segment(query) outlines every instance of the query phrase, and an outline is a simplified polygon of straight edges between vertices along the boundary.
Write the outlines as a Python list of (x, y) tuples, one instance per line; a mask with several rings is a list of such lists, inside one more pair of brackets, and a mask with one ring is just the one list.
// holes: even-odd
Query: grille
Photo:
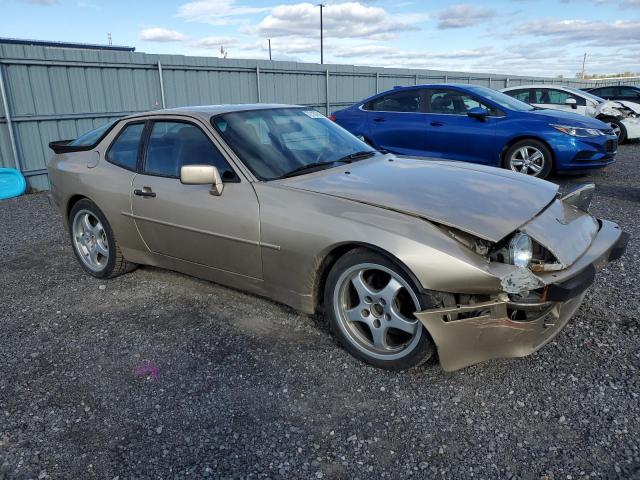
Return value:
[(617, 151), (617, 141), (615, 140), (607, 140), (605, 146), (607, 154), (608, 153), (613, 153)]

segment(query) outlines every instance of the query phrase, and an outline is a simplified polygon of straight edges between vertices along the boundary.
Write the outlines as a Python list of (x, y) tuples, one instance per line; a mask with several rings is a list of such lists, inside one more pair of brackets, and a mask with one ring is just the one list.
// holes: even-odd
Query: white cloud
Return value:
[[(394, 16), (381, 7), (367, 6), (357, 2), (348, 2), (337, 4), (328, 4), (323, 12), (324, 28), (326, 37), (341, 38), (390, 39), (395, 37), (398, 31), (415, 30), (414, 24), (426, 18), (425, 14)], [(276, 6), (258, 25), (245, 29), (250, 33), (255, 33), (265, 37), (275, 37), (298, 36), (306, 38), (319, 36), (319, 6), (309, 3), (299, 3), (297, 4)]]
[(238, 40), (232, 37), (216, 36), (210, 36), (199, 39), (193, 44), (198, 47), (209, 48), (213, 48), (218, 49), (223, 46), (235, 45), (238, 44)]
[(22, 0), (26, 3), (37, 5), (50, 6), (58, 3), (58, 0)]
[(560, 21), (548, 20), (536, 20), (519, 25), (515, 31), (520, 35), (532, 35), (542, 37), (549, 37), (568, 42), (586, 44), (594, 46), (631, 45), (640, 43), (640, 20), (619, 20), (612, 22), (585, 20), (564, 20)]
[(437, 27), (439, 29), (461, 28), (475, 25), (496, 16), (493, 10), (468, 4), (461, 4), (459, 5), (453, 5), (439, 12), (437, 16), (439, 21)]
[(144, 41), (165, 42), (179, 42), (187, 40), (187, 36), (175, 30), (172, 30), (160, 27), (151, 27), (143, 29), (139, 33), (139, 38)]
[(229, 23), (234, 16), (237, 21), (239, 17), (260, 13), (268, 11), (269, 7), (258, 7), (236, 6), (236, 0), (197, 0), (179, 6), (178, 16), (188, 21), (207, 23), (215, 25), (224, 25)]

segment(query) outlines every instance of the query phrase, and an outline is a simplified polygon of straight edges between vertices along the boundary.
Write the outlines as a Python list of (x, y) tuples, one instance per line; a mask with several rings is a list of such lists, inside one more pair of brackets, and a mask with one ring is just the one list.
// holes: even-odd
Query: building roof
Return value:
[(41, 46), (59, 48), (72, 48), (76, 49), (99, 50), (124, 51), (132, 52), (135, 51), (135, 47), (113, 45), (91, 44), (49, 41), (27, 39), (5, 38), (0, 37), (0, 44), (8, 44), (34, 46)]

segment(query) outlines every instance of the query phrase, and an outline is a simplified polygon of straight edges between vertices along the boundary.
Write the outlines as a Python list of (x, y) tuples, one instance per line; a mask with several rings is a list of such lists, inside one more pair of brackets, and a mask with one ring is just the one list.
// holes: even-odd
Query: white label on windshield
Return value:
[(303, 113), (312, 118), (324, 118), (324, 115), (314, 110), (310, 111), (304, 111)]

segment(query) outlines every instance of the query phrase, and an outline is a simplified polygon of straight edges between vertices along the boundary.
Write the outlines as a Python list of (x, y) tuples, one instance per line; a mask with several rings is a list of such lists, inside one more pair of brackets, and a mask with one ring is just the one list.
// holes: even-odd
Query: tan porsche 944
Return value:
[(458, 162), (399, 157), (373, 149), (313, 109), (295, 106), (262, 104), (209, 106), (160, 110), (126, 117), (69, 141), (51, 142), (55, 154), (50, 163), (51, 198), (61, 211), (77, 260), (90, 275), (107, 279), (130, 271), (139, 263), (175, 270), (267, 297), (309, 314), (323, 312), (336, 338), (355, 357), (386, 369), (405, 369), (419, 365), (436, 353), (444, 370), (454, 370), (492, 358), (523, 356), (534, 352), (557, 335), (578, 308), (598, 269), (623, 255), (629, 236), (611, 221), (596, 219), (587, 212), (594, 186), (589, 184), (561, 197), (555, 184), (506, 170)]

